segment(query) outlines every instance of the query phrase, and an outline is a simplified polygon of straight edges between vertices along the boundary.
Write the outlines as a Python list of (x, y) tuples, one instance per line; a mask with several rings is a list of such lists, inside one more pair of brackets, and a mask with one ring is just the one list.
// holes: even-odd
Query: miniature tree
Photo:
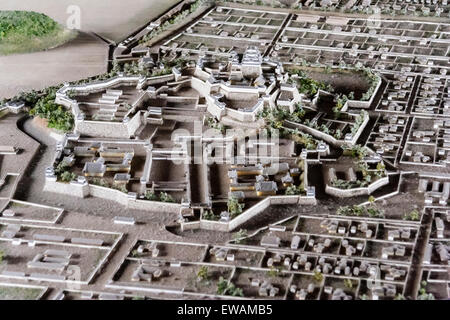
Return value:
[(219, 218), (217, 214), (216, 216), (212, 210), (205, 209), (202, 214), (202, 219), (207, 220), (212, 220), (210, 221), (218, 220)]
[(299, 185), (300, 186), (291, 185), (286, 188), (285, 193), (287, 195), (298, 195), (303, 193), (304, 191), (304, 190), (303, 186)]
[(323, 274), (320, 272), (316, 270), (315, 269), (313, 277), (316, 282), (322, 282), (324, 278)]
[(405, 214), (403, 218), (404, 220), (419, 221), (420, 219), (420, 213), (417, 209), (413, 209), (409, 214)]
[(61, 181), (65, 182), (69, 182), (75, 179), (76, 177), (76, 175), (75, 174), (68, 171), (65, 171), (61, 174), (60, 179), (61, 177)]
[(421, 287), (419, 291), (418, 300), (435, 300), (435, 298), (433, 294), (431, 293), (427, 293), (426, 289), (427, 283), (426, 281), (422, 281), (421, 283)]
[(234, 216), (236, 216), (242, 213), (244, 206), (244, 204), (240, 204), (237, 198), (236, 198), (232, 196), (228, 199), (227, 205), (228, 211)]
[(221, 295), (238, 296), (244, 296), (242, 288), (238, 288), (232, 283), (230, 283), (222, 277), (220, 277), (218, 282), (217, 285), (217, 291), (216, 289), (217, 294)]
[(228, 290), (229, 294), (229, 295), (234, 296), (238, 296), (242, 297), (244, 296), (243, 289), (241, 288), (236, 287), (235, 285), (231, 283)]
[(220, 277), (218, 282), (217, 285), (217, 291), (216, 289), (217, 294), (221, 295), (225, 295), (226, 291), (228, 287), (228, 281), (226, 280), (222, 277)]
[(161, 192), (160, 195), (160, 201), (165, 202), (174, 202), (174, 200), (172, 196), (165, 192)]
[(277, 268), (273, 266), (271, 266), (269, 271), (267, 272), (268, 276), (272, 277), (276, 277), (279, 276), (281, 271)]
[(353, 282), (349, 279), (344, 279), (344, 286), (349, 289), (352, 289), (353, 287)]
[(145, 194), (145, 199), (149, 200), (154, 201), (158, 200), (158, 198), (155, 193), (151, 190), (148, 190)]
[(134, 257), (139, 257), (140, 255), (140, 253), (135, 249), (136, 250), (132, 250), (131, 253), (131, 257), (136, 258)]
[(245, 242), (245, 238), (248, 236), (247, 231), (246, 229), (240, 229), (240, 230), (234, 233), (233, 233), (232, 237), (235, 243), (237, 244), (241, 244)]
[(209, 277), (208, 272), (208, 267), (206, 266), (201, 266), (197, 274), (197, 279), (200, 281), (208, 280)]
[(356, 205), (355, 204), (352, 208), (353, 215), (358, 216), (363, 216), (364, 214), (364, 207)]

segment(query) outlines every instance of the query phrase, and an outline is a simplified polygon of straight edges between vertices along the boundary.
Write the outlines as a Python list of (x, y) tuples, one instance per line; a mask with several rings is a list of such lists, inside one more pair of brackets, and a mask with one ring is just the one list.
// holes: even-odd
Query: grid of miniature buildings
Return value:
[(408, 105), (414, 98), (412, 91), (415, 83), (419, 76), (412, 76), (404, 75), (400, 73), (393, 74), (385, 74), (384, 77), (387, 81), (387, 86), (384, 92), (383, 96), (381, 100), (376, 108), (377, 111), (384, 112), (406, 113)]
[(60, 162), (68, 164), (71, 172), (78, 176), (84, 177), (88, 182), (102, 186), (115, 188), (127, 192), (132, 192), (144, 196), (147, 190), (167, 192), (178, 202), (185, 197), (187, 184), (185, 164), (177, 164), (161, 152), (144, 141), (128, 142), (124, 143), (87, 139), (82, 138), (76, 141), (69, 141), (64, 150), (64, 155)]
[(422, 280), (427, 282), (426, 288), (428, 292), (432, 292), (437, 299), (446, 299), (450, 298), (450, 275), (448, 271), (448, 268), (450, 264), (450, 212), (444, 208), (440, 209), (432, 209), (431, 231), (430, 238), (427, 244), (424, 255)]
[(356, 1), (352, 0), (351, 2), (355, 2), (355, 6), (356, 5), (367, 3), (378, 8), (383, 12), (387, 12), (401, 15), (404, 14), (410, 14), (428, 16), (439, 16), (443, 17), (448, 15), (450, 8), (448, 0), (388, 0)]
[(321, 217), (300, 216), (296, 228), (293, 233), (300, 235), (300, 243), (299, 247), (307, 251), (318, 253), (327, 253), (341, 255), (345, 255), (349, 257), (369, 257), (382, 260), (388, 260), (406, 262), (411, 262), (412, 250), (418, 231), (417, 224), (399, 224), (396, 220), (376, 219), (363, 220), (350, 218), (334, 217), (325, 219)]
[[(130, 290), (201, 296), (214, 296), (218, 278), (221, 276), (243, 290), (245, 298), (306, 299), (353, 299), (366, 295), (374, 299), (392, 299), (403, 292), (412, 259), (412, 251), (416, 242), (420, 223), (380, 219), (369, 219), (370, 221), (355, 217), (322, 217), (301, 215), (283, 223), (271, 225), (264, 231), (247, 239), (244, 246), (237, 244), (213, 246), (182, 242), (152, 241), (138, 241), (117, 271), (108, 287), (114, 289), (128, 288)], [(211, 276), (208, 288), (196, 280), (200, 266), (207, 266)], [(369, 285), (373, 279), (377, 279), (374, 287)], [(317, 278), (318, 272), (322, 276)]]
[(450, 121), (443, 119), (428, 119), (415, 117), (411, 127), (401, 161), (402, 163), (425, 164), (446, 167), (450, 157)]
[(301, 181), (294, 181), (297, 177), (299, 180), (303, 170), (295, 164), (284, 162), (281, 163), (277, 163), (264, 167), (260, 164), (247, 166), (243, 165), (232, 166), (228, 171), (228, 177), (230, 180), (230, 191), (232, 195), (239, 199), (244, 199), (250, 197), (276, 195), (278, 191), (296, 183), (300, 185)]
[(419, 84), (419, 87), (412, 113), (416, 114), (425, 115), (438, 116), (436, 115), (446, 116), (450, 115), (450, 87), (447, 79), (443, 78), (429, 77), (423, 76)]
[(397, 159), (400, 145), (405, 131), (408, 118), (403, 116), (392, 115), (381, 115), (377, 120), (371, 132), (367, 141), (366, 146), (370, 148), (383, 157), (383, 159), (387, 159), (393, 163)]
[[(221, 277), (243, 290), (244, 298), (263, 298), (282, 299), (286, 296), (289, 277), (277, 277), (273, 278), (268, 274), (269, 268), (261, 268), (262, 262), (266, 255), (265, 250), (257, 249), (236, 248), (229, 246), (213, 246), (182, 242), (152, 241), (138, 241), (134, 248), (117, 271), (110, 283), (106, 287), (112, 289), (120, 289), (125, 288), (129, 290), (144, 291), (155, 294), (174, 294), (197, 298), (204, 297), (218, 297), (217, 284)], [(207, 267), (208, 275), (207, 281), (198, 281), (198, 273), (201, 267)]]
[(12, 224), (0, 223), (0, 246), (2, 250), (10, 258), (0, 266), (0, 278), (57, 282), (73, 281), (81, 283), (89, 283), (120, 240), (122, 236), (118, 233), (98, 231), (70, 229), (22, 224)]
[(450, 24), (383, 20), (370, 21), (366, 19), (355, 19), (331, 16), (327, 17), (308, 15), (295, 15), (289, 22), (278, 41), (273, 53), (281, 58), (282, 62), (296, 62), (300, 57), (312, 63), (318, 62), (330, 65), (337, 64), (342, 61), (349, 65), (355, 65), (359, 63), (371, 68), (377, 69), (385, 73), (407, 72), (413, 74), (418, 74), (422, 73), (445, 76), (449, 67), (448, 36), (450, 29)]
[(377, 8), (381, 12), (385, 14), (398, 15), (403, 15), (408, 14), (412, 15), (433, 16), (440, 16), (444, 17), (448, 15), (450, 8), (447, 0), (351, 0), (347, 1), (339, 0), (300, 0), (303, 9), (316, 9), (349, 12), (363, 12), (368, 13), (373, 12), (373, 8)]
[[(264, 197), (280, 194), (284, 194), (287, 187), (295, 185), (307, 189), (306, 163), (295, 156), (295, 144), (291, 140), (280, 139), (276, 155), (272, 151), (270, 145), (275, 143), (270, 141), (255, 140), (256, 136), (250, 138), (245, 144), (235, 143), (229, 143), (209, 145), (205, 151), (208, 157), (207, 174), (207, 181), (204, 187), (205, 196), (201, 201), (212, 204), (212, 211), (218, 215), (227, 209), (226, 203), (230, 196), (245, 204), (245, 209), (250, 207)], [(228, 219), (227, 214), (223, 213), (223, 219)], [(236, 156), (233, 155), (236, 147)]]
[[(381, 298), (388, 292), (387, 296), (392, 298), (403, 290), (411, 261), (413, 247), (417, 237), (419, 226), (415, 222), (408, 225), (394, 221), (374, 219), (369, 222), (356, 218), (299, 216), (295, 226), (291, 229), (284, 226), (271, 226), (268, 233), (260, 237), (260, 246), (276, 248), (284, 251), (291, 250), (300, 254), (272, 255), (266, 262), (268, 266), (277, 267), (297, 273), (308, 276), (309, 281), (296, 286), (290, 290), (293, 296), (299, 299), (313, 299), (319, 297), (323, 299), (346, 299), (341, 293), (342, 286), (345, 279), (356, 282), (351, 286), (353, 290), (357, 289), (359, 296), (366, 294), (376, 299)], [(377, 269), (381, 272), (378, 285), (370, 291), (365, 284)], [(313, 281), (314, 271), (322, 274), (325, 279), (320, 286)], [(355, 298), (355, 293), (348, 286), (346, 294)]]
[[(429, 206), (437, 205), (440, 206), (446, 206), (450, 195), (450, 180), (443, 178), (421, 176), (419, 182), (418, 191), (424, 194), (424, 203)], [(438, 223), (441, 229), (439, 230), (443, 232), (443, 219), (438, 219)], [(443, 238), (443, 233), (441, 233), (439, 238)]]
[(182, 33), (165, 42), (162, 48), (170, 48), (180, 50), (186, 50), (195, 52), (204, 51), (227, 54), (235, 52), (242, 53), (248, 46), (257, 46), (263, 53), (274, 39), (288, 14), (284, 13), (222, 7), (217, 7), (206, 14), (201, 20), (196, 22)]

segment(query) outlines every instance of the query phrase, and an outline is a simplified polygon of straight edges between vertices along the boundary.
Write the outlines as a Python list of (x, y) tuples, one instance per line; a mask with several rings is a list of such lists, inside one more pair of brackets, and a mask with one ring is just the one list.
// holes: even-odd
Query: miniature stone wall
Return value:
[(198, 228), (213, 231), (230, 232), (234, 230), (262, 212), (272, 205), (290, 205), (296, 204), (315, 205), (316, 201), (315, 197), (301, 196), (297, 196), (271, 196), (266, 198), (245, 211), (235, 218), (228, 222), (224, 222), (207, 220), (203, 220), (192, 222), (181, 223), (182, 230), (189, 230)]
[(349, 100), (345, 103), (351, 108), (356, 108), (369, 109), (382, 83), (381, 77), (378, 77), (379, 79), (378, 83), (370, 99), (366, 101), (358, 100)]
[(296, 126), (300, 130), (326, 142), (334, 146), (341, 146), (345, 144), (350, 144), (354, 145), (365, 128), (370, 119), (367, 114), (363, 122), (356, 133), (353, 136), (351, 141), (337, 140), (332, 136), (321, 131), (310, 127), (303, 124), (297, 123), (290, 121), (286, 121), (289, 123)]
[(387, 176), (379, 179), (374, 182), (367, 187), (356, 188), (348, 189), (342, 189), (331, 186), (327, 184), (325, 187), (325, 191), (326, 193), (336, 197), (353, 197), (363, 195), (369, 195), (373, 192), (381, 187), (386, 185), (389, 184), (389, 179)]
[(89, 196), (96, 197), (116, 202), (131, 209), (154, 211), (166, 213), (179, 213), (182, 204), (134, 199), (130, 198), (127, 194), (117, 190), (100, 186), (84, 183), (84, 184), (74, 181), (70, 183), (64, 183), (51, 180), (47, 178), (44, 187), (44, 191), (57, 193), (82, 198)]

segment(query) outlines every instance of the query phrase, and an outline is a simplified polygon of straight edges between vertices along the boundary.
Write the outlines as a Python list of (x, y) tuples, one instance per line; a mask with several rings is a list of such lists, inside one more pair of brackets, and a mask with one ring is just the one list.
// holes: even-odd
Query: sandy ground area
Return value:
[(0, 56), (0, 99), (12, 97), (21, 91), (37, 90), (66, 81), (74, 81), (106, 72), (107, 68), (108, 48), (107, 44), (89, 33), (93, 32), (113, 41), (120, 41), (128, 35), (165, 11), (180, 0), (134, 0), (130, 2), (119, 0), (100, 0), (96, 1), (84, 0), (1, 0), (0, 5), (0, 10), (24, 10), (42, 12), (66, 26), (71, 13), (67, 13), (70, 6), (78, 6), (80, 10), (80, 28), (83, 32), (74, 40), (58, 48), (43, 52), (5, 56)]
[(108, 45), (97, 37), (86, 33), (80, 33), (76, 39), (60, 47), (46, 51), (27, 54), (21, 54), (5, 56), (0, 56), (0, 99), (12, 97), (21, 91), (28, 91), (32, 89), (40, 90), (48, 86), (55, 85), (68, 81), (74, 81), (106, 72), (107, 68), (108, 50)]
[(23, 115), (8, 114), (1, 119), (2, 136), (0, 134), (0, 145), (7, 146), (12, 146), (19, 149), (19, 153), (15, 155), (2, 155), (0, 163), (0, 178), (5, 176), (8, 173), (21, 173), (25, 171), (39, 147), (39, 143), (18, 129), (17, 122)]
[(153, 18), (158, 16), (180, 0), (134, 0), (130, 1), (116, 0), (38, 0), (2, 0), (0, 3), (0, 10), (23, 10), (34, 11), (44, 13), (65, 26), (72, 13), (67, 13), (70, 6), (78, 6), (80, 9), (80, 29), (87, 32), (94, 32), (114, 41), (119, 41), (135, 30), (142, 26)]

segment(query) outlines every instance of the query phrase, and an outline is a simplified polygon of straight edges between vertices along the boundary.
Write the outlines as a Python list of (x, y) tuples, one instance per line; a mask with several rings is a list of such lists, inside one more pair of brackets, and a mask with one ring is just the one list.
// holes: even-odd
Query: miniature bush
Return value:
[(289, 116), (289, 120), (296, 122), (301, 122), (305, 115), (306, 115), (306, 111), (303, 108), (300, 103), (298, 103), (295, 108), (293, 113), (290, 115)]
[[(349, 181), (340, 179), (335, 179), (331, 181), (331, 185), (336, 188), (343, 189), (350, 189), (354, 188), (367, 187), (370, 181), (364, 180)], [(371, 177), (369, 176), (368, 176), (369, 178)]]
[(103, 179), (97, 178), (93, 178), (91, 182), (92, 184), (104, 187), (109, 187), (109, 184)]
[(320, 272), (316, 270), (315, 269), (313, 277), (316, 282), (322, 282), (324, 278), (323, 274)]
[(311, 135), (300, 132), (297, 130), (291, 130), (290, 133), (290, 137), (294, 142), (299, 144), (305, 146), (306, 149), (311, 150), (315, 150), (317, 147), (318, 141), (314, 139)]
[(131, 257), (135, 258), (140, 256), (140, 253), (135, 249), (136, 250), (132, 250), (131, 253)]
[(156, 194), (152, 191), (147, 191), (144, 196), (146, 200), (154, 201), (158, 200), (158, 198)]
[(384, 216), (384, 211), (382, 209), (375, 207), (369, 207), (368, 209), (367, 207), (367, 212), (370, 217), (377, 218), (383, 218)]
[(217, 291), (216, 289), (217, 294), (222, 295), (224, 295), (228, 287), (228, 281), (226, 280), (222, 277), (220, 277), (218, 282), (217, 285)]
[(290, 83), (295, 83), (300, 93), (306, 94), (307, 96), (312, 97), (320, 90), (331, 92), (333, 91), (333, 88), (329, 85), (323, 82), (317, 81), (309, 77), (303, 70), (292, 69), (288, 71), (291, 75), (295, 74), (299, 77), (290, 77), (289, 80)]
[(239, 203), (238, 199), (232, 196), (228, 199), (227, 205), (228, 211), (233, 217), (234, 217), (242, 213), (244, 208), (245, 204), (243, 204)]
[(243, 291), (241, 288), (237, 288), (233, 283), (230, 283), (222, 277), (220, 277), (217, 286), (217, 291), (216, 289), (217, 294), (222, 295), (235, 296), (239, 296), (243, 297), (244, 296)]
[(205, 124), (210, 128), (218, 130), (220, 133), (224, 134), (226, 131), (226, 127), (215, 118), (211, 117), (206, 117), (205, 120)]
[(427, 282), (426, 281), (422, 281), (421, 283), (421, 287), (419, 290), (419, 294), (417, 298), (419, 300), (435, 300), (435, 298), (433, 294), (426, 291)]
[(282, 271), (277, 268), (273, 266), (271, 266), (269, 271), (267, 271), (268, 276), (271, 277), (276, 277), (280, 275), (281, 272)]
[(404, 215), (403, 219), (405, 220), (418, 221), (420, 220), (420, 213), (416, 208), (409, 213)]
[(293, 185), (286, 187), (285, 194), (288, 195), (299, 195), (304, 193), (305, 191), (303, 186), (301, 185), (297, 186)]
[(344, 279), (344, 286), (349, 289), (352, 289), (353, 287), (353, 282), (349, 279)]
[(372, 72), (370, 68), (363, 67), (363, 68), (358, 69), (362, 71), (367, 80), (369, 84), (369, 89), (362, 95), (361, 100), (364, 101), (370, 100), (370, 99), (374, 93), (376, 88), (381, 80), (377, 75)]
[(343, 206), (338, 208), (336, 212), (337, 215), (346, 216), (367, 216), (375, 218), (384, 218), (384, 211), (374, 205), (367, 207), (355, 205), (351, 206)]
[(125, 185), (120, 185), (118, 186), (114, 186), (113, 188), (124, 193), (128, 193), (128, 190)]
[(161, 192), (160, 195), (160, 201), (164, 202), (168, 202), (172, 203), (175, 202), (172, 196), (165, 192)]
[(342, 137), (342, 131), (340, 129), (336, 129), (334, 134), (334, 138), (338, 140), (340, 140)]
[(336, 114), (339, 114), (340, 110), (341, 111), (345, 104), (348, 100), (347, 96), (345, 95), (339, 95), (335, 98), (336, 104), (333, 108), (333, 112)]
[(351, 133), (353, 136), (357, 133), (361, 126), (367, 116), (367, 112), (363, 110), (362, 110), (360, 114), (360, 115), (355, 118), (355, 122), (352, 127), (351, 129)]
[(29, 52), (38, 51), (58, 46), (74, 38), (77, 32), (67, 30), (61, 25), (44, 14), (30, 11), (0, 11), (0, 54), (7, 54)]
[(214, 214), (215, 213), (211, 210), (204, 210), (202, 214), (202, 219), (206, 220), (215, 221), (219, 220), (219, 216)]
[(76, 179), (76, 174), (74, 173), (72, 173), (68, 171), (64, 171), (60, 176), (61, 181), (65, 182), (69, 182)]
[(367, 156), (367, 149), (363, 146), (357, 144), (352, 146), (346, 145), (342, 146), (344, 156), (348, 156), (361, 160), (365, 157)]
[(197, 274), (197, 278), (199, 281), (203, 281), (208, 280), (209, 277), (208, 272), (208, 267), (206, 266), (201, 266)]
[(30, 111), (30, 115), (34, 116), (38, 116), (48, 120), (48, 127), (53, 128), (60, 131), (67, 132), (72, 131), (74, 123), (74, 119), (72, 113), (66, 110), (61, 106), (56, 104), (55, 101), (57, 88), (50, 88), (45, 96), (39, 99), (35, 106)]
[(240, 230), (234, 233), (233, 232), (232, 238), (236, 244), (241, 244), (245, 242), (245, 238), (248, 236), (247, 231), (246, 229), (240, 229)]

